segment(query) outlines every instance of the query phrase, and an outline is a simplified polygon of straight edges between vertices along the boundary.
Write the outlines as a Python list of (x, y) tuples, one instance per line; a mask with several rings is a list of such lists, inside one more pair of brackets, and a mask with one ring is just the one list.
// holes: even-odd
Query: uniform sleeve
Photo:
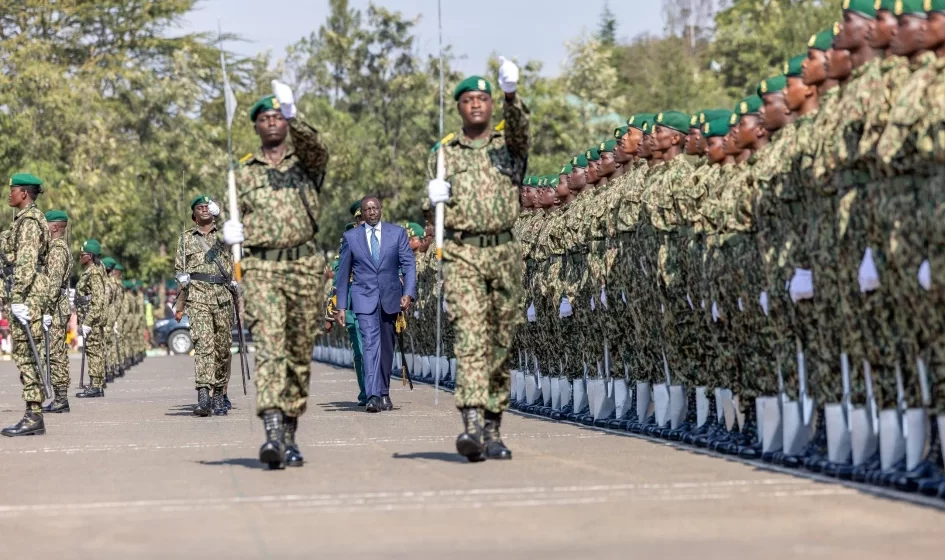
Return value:
[(289, 120), (289, 126), (293, 143), (302, 168), (312, 181), (320, 188), (327, 166), (329, 155), (327, 148), (320, 139), (318, 131), (300, 116)]
[(506, 144), (510, 153), (517, 160), (526, 160), (528, 156), (530, 147), (529, 124), (529, 111), (522, 101), (520, 96), (516, 95), (513, 101), (504, 103), (503, 114), (505, 122), (504, 132)]
[(178, 239), (175, 261), (175, 274), (179, 274), (186, 273), (184, 246), (184, 234), (182, 233)]
[(86, 325), (93, 326), (98, 326), (103, 324), (106, 318), (105, 314), (107, 306), (107, 292), (105, 282), (105, 277), (101, 274), (94, 274), (89, 278), (91, 300), (88, 307), (88, 311), (84, 320)]
[(26, 297), (37, 276), (37, 265), (42, 235), (39, 223), (33, 219), (25, 219), (18, 229), (16, 243), (16, 258), (13, 285), (11, 292), (11, 303), (25, 303)]
[(69, 267), (69, 255), (66, 247), (56, 244), (51, 247), (47, 260), (46, 268), (49, 280), (48, 287), (48, 291), (46, 295), (46, 313), (51, 314), (54, 310), (52, 304), (58, 300), (60, 290), (65, 280)]

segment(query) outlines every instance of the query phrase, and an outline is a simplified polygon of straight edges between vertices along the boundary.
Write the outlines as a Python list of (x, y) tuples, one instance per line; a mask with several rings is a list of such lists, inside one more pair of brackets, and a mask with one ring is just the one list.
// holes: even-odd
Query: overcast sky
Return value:
[[(491, 52), (517, 58), (521, 62), (538, 59), (544, 63), (543, 74), (556, 75), (566, 57), (565, 40), (580, 35), (582, 28), (592, 33), (596, 30), (605, 0), (479, 0), (472, 2), (457, 0), (442, 0), (444, 43), (452, 45), (455, 54), (465, 58), (457, 62), (460, 71), (467, 74), (482, 72)], [(277, 58), (282, 57), (286, 46), (318, 29), (328, 15), (328, 0), (203, 0), (186, 19), (182, 28), (188, 31), (216, 31), (219, 20), (225, 32), (235, 33), (245, 38), (246, 42), (225, 45), (228, 50), (247, 55), (271, 49)], [(661, 3), (657, 0), (609, 0), (610, 7), (618, 22), (618, 37), (630, 38), (647, 31), (658, 33), (662, 32)], [(409, 17), (423, 15), (417, 30), (420, 54), (435, 53), (438, 47), (437, 26), (437, 0), (375, 0), (376, 4), (401, 12)], [(366, 9), (370, 0), (351, 0), (352, 7)]]

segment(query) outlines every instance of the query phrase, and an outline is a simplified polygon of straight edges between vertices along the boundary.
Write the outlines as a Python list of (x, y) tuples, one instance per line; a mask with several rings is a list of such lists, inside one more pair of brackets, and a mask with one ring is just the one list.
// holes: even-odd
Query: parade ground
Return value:
[[(502, 427), (514, 461), (468, 464), (455, 453), (454, 438), (462, 426), (450, 394), (441, 391), (436, 405), (433, 387), (419, 384), (410, 392), (394, 379), (392, 412), (367, 414), (355, 404), (355, 372), (314, 363), (308, 413), (301, 419), (298, 439), (307, 462), (303, 468), (268, 472), (256, 459), (264, 433), (253, 409), (253, 390), (244, 398), (239, 378), (232, 379), (229, 392), (235, 408), (225, 417), (196, 418), (190, 412), (195, 400), (191, 357), (152, 357), (107, 388), (105, 399), (71, 399), (71, 414), (46, 414), (47, 436), (0, 438), (0, 557), (5, 558), (350, 558), (532, 558), (539, 559), (668, 558), (732, 559), (827, 558), (832, 559), (941, 558), (945, 543), (945, 512), (867, 494), (859, 490), (790, 476), (649, 441), (510, 414)], [(12, 361), (0, 363), (0, 411), (9, 424), (23, 414), (19, 380)], [(73, 386), (78, 384), (79, 360), (73, 359)]]

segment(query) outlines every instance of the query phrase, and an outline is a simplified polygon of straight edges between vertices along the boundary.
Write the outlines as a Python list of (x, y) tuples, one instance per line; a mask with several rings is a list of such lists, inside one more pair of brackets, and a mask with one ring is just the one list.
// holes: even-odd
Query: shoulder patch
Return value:
[(500, 132), (504, 130), (506, 124), (504, 119), (497, 124), (494, 128), (495, 131)]
[(239, 164), (244, 164), (253, 158), (253, 153), (248, 153), (239, 160)]

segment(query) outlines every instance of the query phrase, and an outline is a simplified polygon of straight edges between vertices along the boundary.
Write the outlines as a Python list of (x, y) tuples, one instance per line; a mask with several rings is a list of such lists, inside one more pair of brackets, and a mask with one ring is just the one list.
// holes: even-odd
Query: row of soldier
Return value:
[(146, 348), (143, 301), (139, 293), (140, 285), (130, 280), (121, 280), (123, 266), (110, 257), (101, 258), (101, 244), (93, 238), (84, 242), (80, 258), (81, 271), (73, 294), (70, 284), (73, 273), (73, 259), (68, 242), (68, 214), (61, 210), (40, 211), (35, 202), (43, 191), (42, 180), (28, 173), (19, 173), (11, 177), (8, 202), (16, 211), (12, 226), (0, 235), (0, 250), (4, 261), (0, 274), (4, 281), (4, 308), (12, 317), (13, 358), (20, 373), (26, 410), (20, 421), (0, 431), (3, 436), (45, 435), (44, 413), (62, 413), (70, 411), (68, 392), (71, 382), (66, 334), (73, 311), (83, 338), (82, 376), (88, 368), (89, 383), (80, 382), (79, 398), (103, 397), (106, 385), (143, 360)]
[[(943, 495), (941, 430), (945, 428), (945, 248), (945, 172), (945, 0), (844, 0), (841, 22), (810, 38), (807, 53), (786, 61), (782, 74), (763, 80), (755, 93), (729, 110), (636, 114), (609, 140), (572, 159), (556, 176), (528, 178), (522, 191), (523, 214), (515, 228), (526, 262), (524, 312), (529, 320), (515, 338), (521, 368), (577, 380), (601, 377), (631, 380), (638, 406), (619, 425), (638, 432), (700, 444), (727, 453)], [(730, 389), (736, 422), (730, 431), (718, 426), (726, 400), (709, 399), (717, 388), (722, 398)], [(800, 429), (789, 429), (789, 418), (799, 419)], [(557, 416), (583, 413), (566, 407)]]

